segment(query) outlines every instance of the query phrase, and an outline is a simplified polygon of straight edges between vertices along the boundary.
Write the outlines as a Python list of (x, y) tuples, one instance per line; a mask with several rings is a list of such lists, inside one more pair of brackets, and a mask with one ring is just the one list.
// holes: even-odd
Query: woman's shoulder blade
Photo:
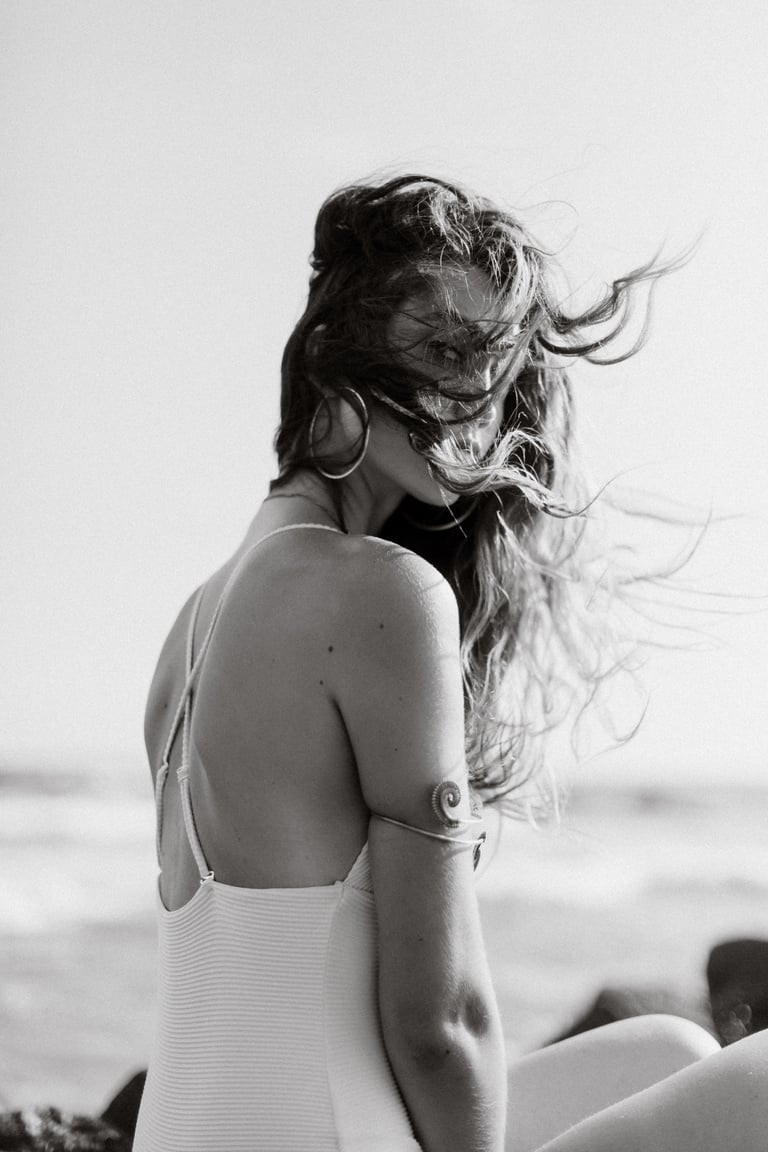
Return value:
[(405, 658), (412, 643), (442, 650), (458, 646), (458, 610), (453, 590), (441, 574), (423, 558), (397, 544), (375, 537), (315, 532), (309, 548), (305, 533), (285, 533), (267, 553), (257, 548), (247, 560), (228, 599), (226, 618), (218, 632), (228, 652), (233, 644), (245, 650), (269, 641), (270, 637), (283, 646), (289, 633), (292, 645), (306, 655), (318, 651), (318, 637), (323, 636), (323, 654), (335, 654), (334, 665), (344, 653), (355, 667), (359, 661), (367, 668), (372, 654), (376, 652), (375, 665), (384, 656)]

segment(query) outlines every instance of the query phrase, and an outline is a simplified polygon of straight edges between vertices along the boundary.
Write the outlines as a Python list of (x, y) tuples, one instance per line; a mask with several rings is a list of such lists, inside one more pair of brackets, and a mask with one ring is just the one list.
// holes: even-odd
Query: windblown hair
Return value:
[[(615, 594), (615, 583), (605, 562), (596, 578), (582, 546), (589, 501), (575, 464), (572, 440), (572, 389), (567, 367), (580, 358), (596, 364), (613, 364), (633, 354), (644, 341), (648, 319), (629, 349), (610, 355), (608, 349), (627, 326), (637, 285), (654, 282), (672, 266), (651, 262), (614, 281), (590, 307), (569, 314), (561, 303), (557, 263), (511, 213), (456, 185), (421, 175), (406, 175), (377, 185), (359, 184), (340, 189), (325, 201), (317, 218), (308, 303), (287, 344), (282, 363), (281, 421), (275, 440), (280, 470), (278, 488), (300, 468), (344, 469), (344, 461), (321, 455), (311, 419), (323, 395), (352, 385), (371, 405), (402, 424), (441, 486), (461, 498), (447, 510), (405, 499), (382, 533), (430, 559), (453, 585), (460, 609), (468, 766), (474, 785), (486, 799), (508, 798), (529, 807), (538, 786), (547, 793), (541, 737), (574, 710), (577, 716), (627, 658), (627, 652), (610, 641), (610, 612), (597, 610)], [(443, 305), (434, 334), (435, 357), (429, 365), (387, 337), (394, 313), (425, 293)], [(486, 274), (496, 298), (479, 324), (465, 325), (452, 315), (446, 275), (465, 275), (475, 268)], [(481, 418), (501, 394), (504, 420), (492, 446), (481, 458), (462, 438), (462, 425)], [(471, 387), (490, 358), (495, 366), (490, 388)], [(340, 515), (339, 486), (327, 481)], [(451, 345), (451, 362), (440, 361), (446, 341)], [(434, 363), (446, 363), (445, 375), (436, 375)]]

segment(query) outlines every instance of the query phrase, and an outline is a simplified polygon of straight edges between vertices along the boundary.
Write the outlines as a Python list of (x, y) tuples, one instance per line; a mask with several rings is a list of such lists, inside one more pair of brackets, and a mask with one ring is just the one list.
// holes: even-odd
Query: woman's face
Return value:
[[(440, 289), (407, 298), (390, 320), (387, 337), (404, 367), (412, 366), (419, 377), (431, 380), (453, 393), (465, 392), (477, 402), (478, 394), (490, 391), (498, 368), (510, 357), (512, 337), (469, 360), (471, 368), (467, 369), (466, 349), (469, 341), (484, 337), (494, 323), (496, 294), (488, 277), (478, 268), (465, 271), (445, 269)], [(444, 489), (429, 474), (425, 459), (410, 446), (407, 429), (389, 414), (385, 402), (375, 406), (371, 416), (371, 435), (367, 457), (371, 465), (387, 477), (400, 482), (405, 493), (430, 505), (453, 504), (459, 496)], [(504, 390), (500, 390), (483, 414), (471, 419), (472, 404), (436, 394), (425, 398), (446, 421), (445, 435), (465, 447), (475, 458), (482, 457), (491, 446), (503, 422)]]

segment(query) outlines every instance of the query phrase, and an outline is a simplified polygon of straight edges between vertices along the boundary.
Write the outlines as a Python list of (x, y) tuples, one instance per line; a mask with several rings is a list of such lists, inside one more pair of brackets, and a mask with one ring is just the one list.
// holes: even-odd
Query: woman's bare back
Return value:
[[(330, 884), (345, 877), (366, 839), (368, 818), (347, 733), (336, 701), (338, 692), (345, 689), (345, 656), (354, 640), (350, 606), (361, 569), (371, 568), (370, 610), (375, 611), (375, 567), (391, 544), (303, 527), (260, 542), (246, 558), (217, 623), (194, 694), (189, 782), (196, 825), (209, 863), (219, 882), (246, 887), (303, 887)], [(157, 772), (176, 705), (184, 687), (186, 642), (194, 596), (183, 607), (163, 647), (149, 693), (144, 735), (153, 775)], [(178, 908), (194, 895), (200, 878), (185, 835), (176, 772), (170, 771), (165, 787), (162, 849), (162, 895), (167, 908)], [(235, 555), (207, 581), (195, 630), (195, 652), (199, 648), (224, 585), (243, 554), (277, 526), (262, 511)], [(171, 754), (171, 769), (177, 768), (181, 755), (180, 736)], [(373, 686), (359, 685), (359, 691), (373, 691)]]

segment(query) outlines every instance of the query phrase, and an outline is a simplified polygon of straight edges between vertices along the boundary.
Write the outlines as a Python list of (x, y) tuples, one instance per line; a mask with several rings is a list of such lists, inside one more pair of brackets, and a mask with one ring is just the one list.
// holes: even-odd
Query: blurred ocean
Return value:
[[(605, 907), (652, 893), (687, 892), (691, 898), (705, 899), (708, 893), (750, 896), (768, 901), (768, 790), (756, 787), (654, 787), (626, 789), (612, 786), (575, 789), (558, 829), (534, 829), (516, 822), (506, 822), (498, 832), (495, 821), (479, 885), (481, 896), (496, 900), (509, 897), (551, 905)], [(152, 917), (155, 875), (153, 806), (149, 778), (0, 768), (0, 843), (5, 884), (0, 885), (0, 923), (6, 933), (36, 933)]]
[[(657, 787), (625, 789), (613, 786), (576, 789), (556, 833), (509, 822), (491, 838), (486, 864), (478, 882), (486, 939), (510, 1048), (524, 1052), (567, 1026), (602, 985), (663, 986), (702, 996), (707, 949), (728, 936), (768, 936), (768, 789), (739, 787)], [(87, 1110), (100, 1108), (121, 1079), (146, 1062), (152, 1027), (154, 972), (154, 816), (149, 777), (23, 770), (0, 768), (0, 914), (3, 966), (0, 988), (0, 1107), (39, 1102)]]

